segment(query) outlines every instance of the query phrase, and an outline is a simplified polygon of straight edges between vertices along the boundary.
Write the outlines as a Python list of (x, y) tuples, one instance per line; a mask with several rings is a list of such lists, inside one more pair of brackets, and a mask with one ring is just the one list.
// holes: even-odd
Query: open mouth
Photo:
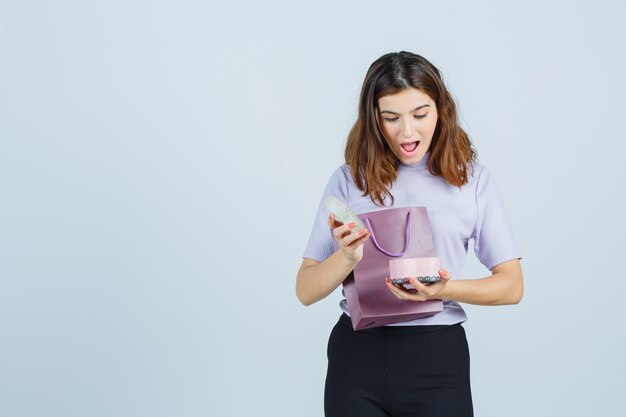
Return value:
[(402, 143), (401, 146), (407, 155), (411, 155), (415, 152), (419, 145), (420, 141), (416, 141), (414, 142)]

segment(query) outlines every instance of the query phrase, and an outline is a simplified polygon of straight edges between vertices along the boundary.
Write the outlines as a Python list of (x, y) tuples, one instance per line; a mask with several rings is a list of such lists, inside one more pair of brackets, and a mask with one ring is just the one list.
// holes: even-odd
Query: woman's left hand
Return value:
[(450, 273), (444, 269), (440, 269), (439, 274), (441, 281), (436, 283), (428, 284), (423, 284), (413, 277), (409, 277), (409, 283), (416, 289), (407, 289), (401, 284), (396, 285), (392, 284), (389, 277), (386, 277), (386, 285), (393, 294), (400, 299), (411, 301), (424, 301), (434, 299), (443, 299), (442, 295), (447, 283), (451, 277)]

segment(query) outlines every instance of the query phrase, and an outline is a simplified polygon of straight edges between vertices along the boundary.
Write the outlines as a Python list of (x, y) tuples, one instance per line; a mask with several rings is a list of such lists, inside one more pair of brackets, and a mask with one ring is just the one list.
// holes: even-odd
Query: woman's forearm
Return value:
[(346, 258), (341, 250), (337, 250), (335, 253), (317, 265), (302, 267), (297, 274), (296, 293), (298, 298), (303, 304), (307, 306), (316, 302), (324, 298), (334, 291), (345, 279), (355, 267), (356, 263)]
[(502, 271), (485, 278), (477, 279), (457, 280), (451, 279), (447, 284), (441, 294), (442, 298), (470, 304), (483, 305), (501, 305), (516, 304), (520, 302), (523, 294), (523, 282), (521, 274), (514, 271)]

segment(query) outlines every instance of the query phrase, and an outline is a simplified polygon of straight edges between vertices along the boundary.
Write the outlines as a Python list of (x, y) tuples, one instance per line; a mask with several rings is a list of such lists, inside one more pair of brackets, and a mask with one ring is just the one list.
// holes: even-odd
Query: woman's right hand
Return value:
[(344, 224), (336, 220), (331, 212), (328, 219), (328, 223), (334, 238), (347, 259), (356, 263), (362, 259), (363, 255), (363, 242), (371, 236), (368, 230), (362, 230), (358, 233), (352, 233), (351, 229), (355, 227), (356, 223)]

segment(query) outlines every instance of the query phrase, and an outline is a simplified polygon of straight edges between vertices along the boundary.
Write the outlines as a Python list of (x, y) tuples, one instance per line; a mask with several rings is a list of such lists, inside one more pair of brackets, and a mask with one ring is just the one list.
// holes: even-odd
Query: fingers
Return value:
[(363, 229), (356, 233), (350, 233), (342, 238), (341, 239), (341, 244), (345, 246), (358, 245), (360, 242), (357, 241), (362, 240), (364, 241), (369, 235), (368, 231)]
[(363, 229), (356, 233), (352, 233), (351, 230), (356, 227), (356, 223), (343, 224), (335, 220), (331, 212), (331, 216), (329, 216), (329, 227), (332, 222), (339, 225), (334, 227), (332, 232), (335, 239), (339, 241), (343, 246), (348, 246), (359, 239), (360, 239), (369, 235), (369, 233), (367, 230)]
[(389, 290), (398, 298), (402, 300), (413, 301), (425, 301), (429, 299), (425, 294), (418, 291), (414, 290), (401, 289), (391, 283), (391, 281), (387, 276), (386, 280), (386, 284)]
[(361, 230), (361, 232), (365, 232), (367, 233), (352, 233), (342, 239), (342, 242), (345, 242), (345, 240), (351, 237), (356, 237), (355, 239), (345, 245), (347, 246), (351, 246), (355, 247), (359, 245), (370, 237), (369, 233), (364, 230)]
[(409, 283), (415, 287), (418, 291), (427, 292), (428, 292), (428, 285), (422, 283), (418, 280), (413, 277), (409, 277)]
[(328, 219), (328, 223), (329, 227), (334, 228), (338, 227), (343, 225), (343, 223), (336, 220), (332, 212), (331, 212)]
[(415, 277), (408, 277), (408, 283), (414, 287), (414, 290), (407, 289), (400, 285), (396, 286), (392, 284), (390, 279), (386, 277), (386, 285), (393, 294), (400, 299), (414, 301), (423, 301), (438, 298), (438, 295), (447, 282), (451, 277), (451, 273), (445, 270), (441, 269), (438, 271), (441, 278), (441, 282), (429, 284), (420, 283)]
[(437, 298), (442, 288), (446, 286), (447, 282), (451, 277), (451, 273), (441, 268), (438, 272), (441, 278), (441, 281), (436, 283), (426, 284), (422, 283), (413, 277), (409, 277), (408, 281), (417, 291), (420, 294), (426, 299), (430, 299)]
[(351, 230), (355, 225), (354, 223), (351, 223), (343, 225), (334, 228), (333, 230), (333, 234), (335, 238), (335, 239), (339, 240), (343, 238), (346, 234), (350, 232)]

